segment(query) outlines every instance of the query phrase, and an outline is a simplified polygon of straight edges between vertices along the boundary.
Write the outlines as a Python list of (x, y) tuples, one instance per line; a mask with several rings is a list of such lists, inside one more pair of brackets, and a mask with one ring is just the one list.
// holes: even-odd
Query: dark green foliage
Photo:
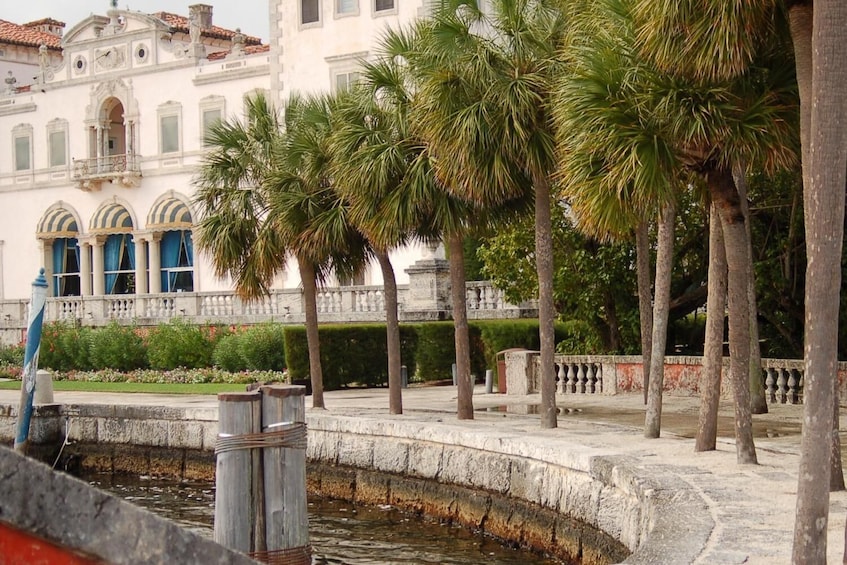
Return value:
[(238, 338), (239, 354), (246, 369), (255, 370), (266, 370), (281, 371), (286, 368), (285, 345), (283, 326), (279, 324), (267, 323), (249, 328)]
[(476, 322), (472, 323), (473, 327), (478, 328), (485, 350), (485, 364), (487, 368), (496, 369), (495, 357), (498, 352), (512, 348), (523, 348), (533, 350), (538, 350), (540, 346), (539, 335), (539, 328), (537, 319), (530, 320), (511, 320)]
[(170, 370), (180, 367), (185, 368), (199, 368), (211, 366), (214, 347), (214, 342), (220, 339), (218, 331), (187, 323), (177, 317), (167, 324), (162, 324), (150, 331), (147, 337), (147, 356), (151, 369)]
[[(415, 357), (417, 366), (415, 375), (418, 380), (427, 381), (434, 381), (448, 379), (452, 380), (452, 366), (455, 362), (455, 337), (454, 326), (452, 322), (431, 322), (416, 325), (418, 340)], [(469, 332), (471, 367), (471, 373), (478, 378), (483, 378), (486, 367), (486, 358), (483, 342), (478, 323), (469, 324)]]
[(241, 345), (242, 333), (231, 333), (222, 337), (217, 343), (213, 353), (213, 359), (215, 366), (230, 372), (239, 372), (247, 369), (246, 364), (241, 354)]
[(122, 326), (114, 321), (107, 326), (91, 333), (90, 361), (93, 369), (104, 369), (108, 368), (123, 371), (128, 371), (147, 367), (147, 352), (138, 330), (135, 326)]
[(82, 327), (62, 322), (53, 322), (43, 326), (39, 357), (39, 366), (57, 371), (88, 370), (92, 368), (90, 353), (93, 330), (87, 327)]
[[(324, 390), (333, 390), (354, 384), (365, 386), (385, 386), (388, 379), (386, 329), (383, 324), (322, 325), (319, 330)], [(286, 358), (288, 363), (288, 371), (292, 381), (309, 380), (308, 348), (305, 328), (301, 326), (286, 326), (284, 330)], [(401, 325), (401, 362), (409, 367), (409, 376), (413, 374), (414, 346), (416, 341), (415, 326)]]

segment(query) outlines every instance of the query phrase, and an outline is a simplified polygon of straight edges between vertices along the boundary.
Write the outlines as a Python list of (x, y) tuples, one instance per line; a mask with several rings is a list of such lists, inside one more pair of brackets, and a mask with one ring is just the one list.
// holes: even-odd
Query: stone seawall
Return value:
[[(609, 456), (590, 447), (590, 441), (564, 449), (553, 449), (542, 431), (527, 432), (519, 427), (507, 432), (478, 420), (452, 424), (435, 415), (390, 418), (311, 411), (307, 413), (309, 462), (321, 463), (321, 471), (311, 474), (310, 487), (327, 494), (369, 503), (390, 504), (482, 529), (507, 540), (562, 555), (582, 554), (592, 564), (594, 548), (617, 560), (632, 552), (625, 563), (691, 563), (700, 555), (715, 524), (701, 495), (677, 475), (653, 466), (648, 469), (632, 458)], [(79, 404), (38, 407), (31, 437), (39, 436), (58, 449), (67, 434), (69, 445), (64, 448), (63, 459), (72, 454), (83, 468), (210, 479), (214, 472), (213, 451), (217, 430), (216, 409)], [(0, 405), (0, 440), (9, 442), (14, 434), (16, 408)], [(596, 530), (606, 533), (619, 543), (603, 542)]]

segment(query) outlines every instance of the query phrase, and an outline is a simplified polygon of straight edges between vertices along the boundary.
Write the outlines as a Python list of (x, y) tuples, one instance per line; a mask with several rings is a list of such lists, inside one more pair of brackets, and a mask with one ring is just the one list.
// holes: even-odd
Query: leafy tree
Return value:
[[(630, 243), (603, 243), (585, 236), (577, 230), (566, 206), (558, 206), (553, 209), (554, 289), (555, 308), (564, 321), (585, 321), (592, 330), (592, 341), (599, 343), (603, 349), (592, 353), (631, 353), (638, 350), (638, 305), (632, 268), (634, 249)], [(489, 237), (477, 252), (483, 263), (483, 274), (497, 287), (503, 289), (507, 299), (516, 304), (537, 296), (537, 278), (533, 263), (534, 245), (531, 217), (523, 217), (518, 221), (501, 225), (496, 236)]]

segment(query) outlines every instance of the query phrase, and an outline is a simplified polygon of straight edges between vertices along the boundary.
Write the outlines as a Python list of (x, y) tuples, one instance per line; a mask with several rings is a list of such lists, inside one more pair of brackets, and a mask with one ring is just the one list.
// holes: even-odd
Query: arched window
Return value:
[[(163, 233), (160, 245), (160, 266), (161, 288), (162, 292), (192, 292), (194, 288), (194, 254), (191, 228), (193, 223), (190, 209), (184, 201), (170, 193), (155, 204), (148, 215), (147, 226), (149, 230)], [(156, 275), (151, 272), (151, 277)]]
[[(81, 295), (80, 274), (80, 251), (77, 238), (78, 232), (78, 223), (73, 213), (60, 204), (49, 210), (44, 216), (39, 224), (36, 236), (52, 244), (52, 267), (51, 294), (56, 297), (69, 296), (77, 296)], [(45, 261), (49, 261), (50, 257), (45, 257)]]
[(186, 230), (168, 231), (164, 233), (161, 243), (161, 262), (162, 292), (190, 292), (194, 290), (193, 277), (193, 245), (191, 231)]
[(103, 251), (104, 294), (123, 294), (134, 293), (136, 288), (135, 275), (135, 248), (131, 233), (133, 229), (132, 217), (124, 206), (117, 202), (109, 202), (100, 207), (91, 221), (90, 232), (94, 234), (102, 234), (107, 235)]

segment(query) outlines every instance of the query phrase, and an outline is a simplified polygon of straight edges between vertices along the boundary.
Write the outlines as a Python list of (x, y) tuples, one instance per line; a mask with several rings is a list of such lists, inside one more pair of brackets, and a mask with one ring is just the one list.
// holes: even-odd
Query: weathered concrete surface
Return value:
[(65, 474), (53, 472), (49, 467), (22, 456), (4, 447), (0, 447), (0, 521), (64, 547), (75, 549), (115, 565), (126, 564), (151, 565), (160, 564), (235, 565), (256, 563), (246, 556), (231, 551), (138, 507), (107, 494)]
[[(542, 430), (532, 408), (540, 402), (539, 396), (484, 395), (479, 387), (474, 397), (475, 421), (455, 420), (456, 392), (453, 387), (409, 388), (404, 393), (404, 415), (389, 416), (387, 389), (333, 391), (326, 394), (328, 410), (309, 410), (310, 456), (349, 465), (360, 464), (387, 473), (417, 473), (421, 479), (462, 482), (479, 492), (507, 493), (553, 508), (574, 507), (610, 533), (637, 545), (628, 563), (772, 564), (790, 562), (799, 448), (800, 405), (773, 405), (770, 414), (753, 417), (760, 466), (736, 465), (732, 405), (722, 404), (717, 452), (694, 453), (691, 435), (697, 422), (698, 399), (666, 394), (663, 412), (663, 438), (648, 441), (641, 436), (645, 412), (640, 394), (600, 395), (559, 395), (557, 401), (562, 409), (557, 430)], [(186, 423), (216, 406), (215, 398), (150, 395), (112, 395), (56, 392), (56, 400), (67, 407), (91, 404), (154, 406), (182, 410)], [(847, 493), (833, 493), (830, 503), (828, 561), (840, 562), (843, 551)], [(0, 405), (17, 404), (17, 392), (0, 390)], [(466, 515), (476, 520), (481, 512), (470, 503)], [(339, 487), (355, 494), (355, 483), (341, 481)], [(370, 487), (376, 497), (388, 489), (377, 483)]]

